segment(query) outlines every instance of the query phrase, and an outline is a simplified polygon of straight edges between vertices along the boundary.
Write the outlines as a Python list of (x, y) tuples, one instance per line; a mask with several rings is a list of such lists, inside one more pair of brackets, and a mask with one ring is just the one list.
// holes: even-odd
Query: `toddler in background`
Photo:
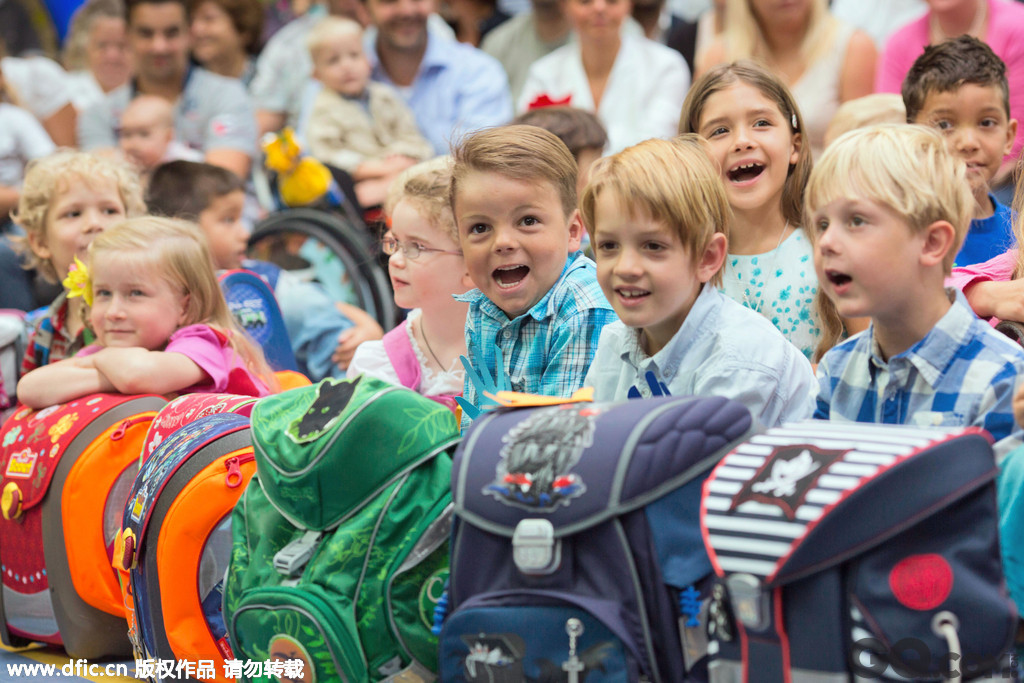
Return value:
[(466, 354), (465, 327), (468, 304), (453, 299), (454, 294), (462, 294), (473, 287), (459, 246), (458, 233), (449, 202), (451, 157), (441, 157), (415, 166), (400, 174), (390, 189), (385, 207), (389, 228), (383, 239), (384, 252), (389, 255), (389, 271), (396, 303), (400, 308), (412, 309), (405, 321), (384, 336), (383, 340), (365, 342), (356, 351), (347, 373), (350, 378), (363, 374), (407, 387), (455, 409), (454, 397), (463, 394), (464, 373), (458, 357)]
[[(105, 229), (126, 218), (146, 213), (138, 176), (122, 163), (84, 152), (62, 151), (31, 163), (28, 167), (14, 219), (26, 234), (20, 245), (27, 254), (27, 266), (35, 268), (46, 279), (55, 283), (64, 281), (75, 258), (85, 261), (90, 242)], [(85, 326), (85, 312), (81, 299), (69, 299), (64, 290), (53, 302), (44, 316), (38, 320), (32, 333), (22, 365), (22, 373), (71, 356), (95, 338)]]
[(766, 427), (808, 418), (814, 411), (814, 377), (808, 360), (766, 319), (722, 294), (717, 288), (727, 248), (727, 227), (731, 216), (728, 201), (704, 140), (690, 133), (671, 141), (652, 139), (596, 162), (580, 201), (581, 213), (593, 243), (599, 284), (621, 320), (606, 325), (584, 385), (595, 387), (595, 401), (611, 401), (660, 395), (720, 395), (742, 402)]
[(124, 221), (97, 237), (89, 248), (89, 257), (81, 293), (90, 306), (89, 319), (96, 340), (73, 357), (35, 370), (25, 375), (18, 384), (19, 401), (36, 409), (99, 392), (174, 394), (196, 392), (265, 396), (276, 382), (259, 349), (249, 340), (233, 318), (218, 284), (204, 237), (192, 223), (146, 216)]
[(175, 140), (174, 123), (174, 112), (171, 104), (161, 97), (150, 95), (138, 95), (131, 102), (122, 114), (118, 136), (119, 147), (127, 160), (142, 174), (148, 175), (156, 166), (164, 162), (175, 160), (203, 161), (203, 154)]
[(309, 152), (316, 159), (347, 172), (353, 178), (357, 199), (362, 207), (382, 205), (390, 184), (400, 172), (418, 162), (433, 157), (433, 148), (418, 130), (413, 114), (397, 93), (388, 86), (370, 80), (371, 65), (363, 50), (363, 32), (359, 24), (349, 19), (331, 16), (319, 20), (308, 35), (307, 44), (314, 66), (313, 75), (323, 85), (312, 104), (304, 130)]

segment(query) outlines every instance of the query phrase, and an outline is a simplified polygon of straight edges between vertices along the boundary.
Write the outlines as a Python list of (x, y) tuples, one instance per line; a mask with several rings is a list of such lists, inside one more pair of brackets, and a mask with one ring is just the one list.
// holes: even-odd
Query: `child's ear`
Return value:
[(189, 307), (191, 293), (186, 293), (180, 300), (178, 320), (178, 328), (185, 326), (187, 322), (187, 315)]
[(573, 253), (579, 250), (581, 246), (584, 228), (581, 217), (578, 210), (573, 210), (568, 222), (569, 236), (568, 252)]
[(920, 263), (924, 266), (942, 265), (953, 245), (956, 233), (952, 224), (944, 220), (938, 220), (927, 226), (924, 230), (924, 239), (922, 247)]
[(790, 166), (795, 165), (799, 160), (803, 143), (803, 139), (801, 133), (795, 132), (792, 139), (792, 150), (790, 158)]
[(52, 257), (52, 253), (46, 244), (45, 235), (34, 233), (27, 233), (27, 240), (30, 248), (37, 257), (42, 260), (48, 260)]
[(464, 272), (461, 277), (461, 284), (465, 287), (467, 291), (473, 289), (478, 288), (476, 284), (472, 279), (467, 268)]
[(1018, 126), (1018, 120), (1010, 118), (1007, 128), (1007, 139), (1004, 148), (1004, 156), (1008, 155), (1011, 151), (1015, 140)]
[(715, 233), (711, 238), (704, 250), (697, 263), (696, 273), (698, 278), (701, 283), (708, 283), (722, 267), (726, 258), (727, 250), (727, 237), (722, 233)]

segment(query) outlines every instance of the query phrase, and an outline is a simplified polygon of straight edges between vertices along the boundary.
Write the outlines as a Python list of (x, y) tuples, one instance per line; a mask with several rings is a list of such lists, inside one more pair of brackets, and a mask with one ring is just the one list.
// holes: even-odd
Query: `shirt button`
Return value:
[(502, 333), (502, 337), (507, 340), (511, 337), (511, 331), (506, 329)]

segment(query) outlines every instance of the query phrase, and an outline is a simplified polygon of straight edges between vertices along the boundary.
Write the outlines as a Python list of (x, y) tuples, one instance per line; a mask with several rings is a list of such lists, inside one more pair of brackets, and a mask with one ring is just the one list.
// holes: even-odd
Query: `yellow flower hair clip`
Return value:
[(82, 297), (86, 304), (91, 307), (93, 300), (93, 294), (91, 286), (91, 282), (87, 268), (76, 256), (74, 259), (74, 263), (70, 266), (68, 276), (64, 279), (62, 283), (64, 287), (68, 292), (68, 298)]

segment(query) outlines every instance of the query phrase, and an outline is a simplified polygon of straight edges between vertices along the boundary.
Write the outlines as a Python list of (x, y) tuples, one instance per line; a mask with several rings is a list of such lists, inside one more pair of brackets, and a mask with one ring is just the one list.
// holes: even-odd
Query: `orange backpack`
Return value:
[(127, 496), (138, 469), (139, 455), (149, 424), (167, 399), (153, 395), (95, 394), (35, 412), (20, 406), (0, 430), (0, 462), (3, 471), (0, 502), (0, 561), (3, 565), (0, 638), (8, 646), (40, 641), (61, 646), (73, 657), (127, 656), (132, 652), (123, 624), (124, 613), (117, 576), (109, 565), (113, 544)]

